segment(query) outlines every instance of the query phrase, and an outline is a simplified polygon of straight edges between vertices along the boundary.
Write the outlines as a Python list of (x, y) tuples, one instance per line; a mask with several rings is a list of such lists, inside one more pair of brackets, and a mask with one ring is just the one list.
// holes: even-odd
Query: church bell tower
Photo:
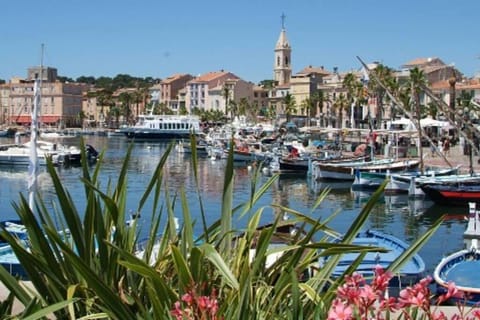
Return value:
[(277, 85), (282, 85), (290, 82), (291, 74), (291, 49), (290, 45), (286, 36), (285, 23), (285, 16), (283, 13), (281, 17), (282, 21), (282, 29), (274, 50), (275, 54), (274, 69), (274, 80), (279, 84)]

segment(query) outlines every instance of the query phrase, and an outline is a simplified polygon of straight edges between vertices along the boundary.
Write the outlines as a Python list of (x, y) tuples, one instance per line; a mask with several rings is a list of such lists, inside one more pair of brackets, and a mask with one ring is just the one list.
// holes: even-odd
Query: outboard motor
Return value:
[(86, 144), (86, 153), (88, 157), (88, 159), (95, 160), (97, 160), (98, 156), (99, 155), (97, 151), (94, 147), (89, 144)]

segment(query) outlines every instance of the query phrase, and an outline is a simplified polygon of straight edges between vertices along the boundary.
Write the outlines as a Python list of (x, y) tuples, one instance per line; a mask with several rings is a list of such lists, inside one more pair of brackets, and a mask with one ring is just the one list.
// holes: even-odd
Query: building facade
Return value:
[(159, 101), (160, 104), (164, 104), (167, 108), (178, 114), (180, 110), (181, 105), (179, 97), (179, 91), (187, 86), (188, 82), (193, 79), (193, 76), (189, 74), (176, 74), (166, 78), (160, 82)]
[[(59, 127), (74, 126), (79, 126), (81, 123), (83, 93), (86, 89), (86, 85), (74, 83), (63, 83), (56, 81), (56, 69), (52, 68), (43, 68), (49, 71), (46, 76), (41, 72), (43, 80), (41, 84), (40, 115), (40, 123), (45, 126)], [(2, 116), (4, 123), (11, 125), (29, 125), (31, 122), (31, 111), (33, 106), (34, 92), (34, 83), (33, 79), (38, 76), (41, 68), (30, 68), (28, 78), (23, 80), (15, 78), (8, 83), (1, 85), (0, 89), (2, 96)]]
[(221, 70), (219, 71), (210, 72), (195, 78), (187, 82), (186, 87), (186, 94), (185, 99), (187, 112), (191, 113), (193, 109), (198, 109), (202, 111), (217, 110), (226, 113), (225, 105), (222, 111), (219, 104), (216, 110), (217, 105), (213, 102), (212, 102), (209, 96), (211, 89), (221, 87), (223, 86), (226, 80), (234, 80), (240, 78), (232, 73)]

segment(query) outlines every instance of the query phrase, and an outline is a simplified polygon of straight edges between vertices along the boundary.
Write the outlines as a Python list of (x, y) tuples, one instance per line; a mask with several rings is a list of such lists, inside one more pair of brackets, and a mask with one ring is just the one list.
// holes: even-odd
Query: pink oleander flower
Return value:
[(200, 296), (196, 294), (194, 290), (191, 289), (181, 297), (181, 300), (174, 303), (174, 308), (170, 312), (173, 317), (178, 320), (215, 320), (220, 319), (216, 316), (218, 309), (218, 299), (217, 301), (215, 290), (213, 290), (210, 296)]
[(394, 312), (398, 310), (399, 308), (398, 304), (397, 303), (397, 299), (393, 297), (388, 297), (390, 298), (382, 299), (380, 302), (379, 307), (378, 305), (379, 311), (384, 312), (382, 311)]
[(393, 276), (393, 275), (394, 274), (389, 271), (385, 271), (381, 266), (377, 265), (375, 268), (374, 273), (375, 271), (375, 276), (373, 280), (372, 281), (372, 287), (378, 292), (385, 292), (386, 289), (387, 291), (388, 285)]
[(193, 298), (191, 294), (189, 293), (187, 293), (183, 295), (181, 299), (184, 302), (188, 305), (191, 305), (193, 301)]
[(463, 292), (459, 291), (456, 286), (454, 282), (448, 282), (448, 285), (447, 292), (439, 297), (438, 299), (438, 303), (440, 304), (446, 301), (451, 298), (464, 298), (464, 296)]
[(328, 320), (353, 320), (353, 312), (352, 308), (348, 305), (344, 304), (341, 299), (335, 299), (333, 302), (328, 314)]

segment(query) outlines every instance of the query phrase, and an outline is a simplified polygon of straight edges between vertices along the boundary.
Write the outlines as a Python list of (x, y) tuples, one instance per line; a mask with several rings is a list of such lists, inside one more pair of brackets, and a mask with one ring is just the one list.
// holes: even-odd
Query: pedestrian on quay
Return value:
[(445, 138), (443, 145), (443, 150), (446, 157), (449, 156), (450, 144), (449, 138), (447, 138), (449, 137)]

